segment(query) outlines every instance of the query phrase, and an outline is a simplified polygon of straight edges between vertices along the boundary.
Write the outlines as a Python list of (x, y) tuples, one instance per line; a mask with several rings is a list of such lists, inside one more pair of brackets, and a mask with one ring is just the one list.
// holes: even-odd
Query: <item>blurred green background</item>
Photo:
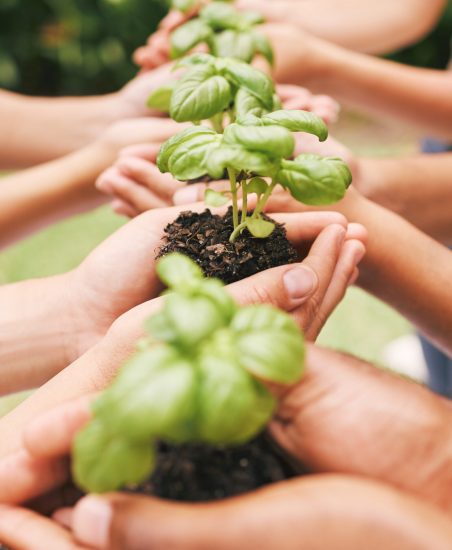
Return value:
[[(35, 95), (92, 94), (116, 90), (137, 71), (131, 61), (131, 54), (136, 47), (144, 43), (166, 11), (165, 0), (0, 0), (0, 87)], [(449, 6), (437, 28), (417, 45), (397, 53), (392, 58), (415, 65), (442, 68), (448, 61), (450, 50), (450, 30), (452, 26), (452, 6), (450, 1)]]

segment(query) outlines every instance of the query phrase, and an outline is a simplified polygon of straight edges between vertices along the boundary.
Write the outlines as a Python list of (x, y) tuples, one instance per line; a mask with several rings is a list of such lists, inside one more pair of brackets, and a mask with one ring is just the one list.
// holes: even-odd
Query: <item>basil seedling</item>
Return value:
[(180, 254), (171, 254), (160, 260), (157, 266), (159, 276), (169, 289), (162, 310), (146, 321), (147, 337), (140, 343), (138, 351), (128, 360), (112, 384), (93, 404), (93, 420), (76, 436), (73, 451), (73, 475), (77, 484), (86, 491), (102, 492), (141, 482), (151, 473), (155, 462), (155, 440), (161, 440), (175, 443), (198, 442), (219, 446), (242, 444), (257, 435), (269, 421), (275, 409), (275, 400), (261, 381), (289, 384), (297, 382), (302, 377), (304, 350), (302, 333), (290, 316), (270, 306), (258, 305), (239, 308), (218, 279), (204, 279), (200, 268), (191, 260)]
[[(236, 122), (226, 127), (222, 136), (205, 126), (194, 126), (170, 138), (162, 147), (157, 159), (157, 165), (162, 172), (169, 172), (180, 181), (198, 178), (207, 174), (216, 179), (221, 178), (226, 169), (229, 177), (230, 189), (226, 194), (208, 190), (205, 196), (206, 203), (210, 206), (220, 206), (232, 198), (234, 230), (230, 238), (232, 242), (246, 227), (253, 236), (260, 238), (268, 237), (274, 229), (274, 224), (262, 218), (261, 214), (274, 189), (278, 184), (290, 192), (296, 200), (311, 205), (322, 205), (336, 202), (342, 198), (352, 179), (350, 170), (341, 159), (310, 154), (302, 154), (290, 160), (294, 152), (295, 142), (292, 132), (305, 132), (315, 135), (323, 142), (328, 136), (328, 130), (322, 119), (311, 113), (299, 110), (278, 110), (258, 117), (253, 114), (237, 118)], [(247, 213), (248, 196), (252, 193), (257, 194), (257, 203), (251, 216)], [(242, 196), (242, 214), (239, 220), (238, 196), (240, 191)]]

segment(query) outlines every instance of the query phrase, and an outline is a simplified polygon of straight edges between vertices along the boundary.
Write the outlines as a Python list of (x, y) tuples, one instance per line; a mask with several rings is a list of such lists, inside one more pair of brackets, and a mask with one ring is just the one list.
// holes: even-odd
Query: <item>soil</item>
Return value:
[[(228, 284), (243, 279), (261, 271), (274, 267), (299, 261), (296, 250), (287, 239), (284, 227), (280, 224), (276, 224), (276, 228), (268, 238), (262, 239), (255, 238), (245, 229), (233, 244), (228, 241), (233, 229), (232, 214), (232, 208), (229, 208), (225, 216), (214, 215), (208, 209), (200, 213), (183, 212), (171, 223), (165, 229), (164, 243), (156, 257), (160, 257), (172, 252), (179, 252), (188, 256), (198, 263), (207, 277), (216, 277)], [(270, 220), (268, 216), (263, 215), (265, 219)]]

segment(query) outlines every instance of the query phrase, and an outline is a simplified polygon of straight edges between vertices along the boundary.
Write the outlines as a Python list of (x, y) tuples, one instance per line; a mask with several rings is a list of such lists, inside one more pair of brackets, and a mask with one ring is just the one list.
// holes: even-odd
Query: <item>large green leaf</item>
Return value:
[(124, 435), (112, 434), (109, 428), (108, 423), (94, 420), (78, 433), (74, 441), (72, 468), (73, 477), (78, 486), (88, 492), (100, 493), (119, 489), (128, 484), (135, 484), (143, 481), (149, 474), (155, 464), (155, 455), (150, 441), (138, 442), (131, 441)]
[(258, 31), (251, 31), (252, 41), (253, 39), (254, 47), (255, 51), (261, 54), (267, 60), (270, 65), (273, 65), (274, 61), (274, 55), (272, 46), (269, 40), (265, 35)]
[(341, 159), (332, 157), (323, 157), (311, 154), (297, 156), (296, 161), (289, 161), (283, 160), (277, 178), (282, 185), (287, 188), (295, 199), (308, 205), (321, 205), (334, 203), (343, 198), (344, 194), (352, 179), (351, 171)]
[(235, 340), (237, 354), (243, 367), (258, 377), (270, 381), (282, 383), (293, 383), (300, 379), (303, 371), (304, 348), (302, 333), (289, 315), (270, 306), (254, 306), (243, 307), (235, 316), (230, 328), (238, 334)]
[(230, 57), (244, 61), (248, 63), (252, 61), (255, 53), (255, 46), (253, 38), (249, 31), (245, 31), (226, 30), (215, 35), (212, 41), (213, 53), (218, 57)]
[(273, 96), (274, 88), (272, 80), (265, 74), (261, 71), (241, 61), (230, 58), (221, 58), (216, 60), (215, 64), (219, 72), (224, 75), (234, 83), (237, 88), (244, 88), (260, 100), (266, 108), (270, 110), (273, 105)]
[(192, 126), (173, 136), (162, 145), (157, 158), (157, 165), (160, 171), (164, 173), (169, 171), (168, 163), (171, 156), (176, 149), (187, 141), (188, 141), (195, 137), (208, 135), (213, 136), (217, 134), (212, 129), (204, 126)]
[(203, 280), (203, 271), (195, 262), (183, 254), (177, 253), (173, 253), (163, 257), (157, 262), (156, 269), (158, 275), (161, 281), (165, 283), (169, 287), (180, 290), (188, 283), (194, 280), (199, 281)]
[(279, 110), (265, 115), (261, 118), (264, 124), (274, 124), (282, 126), (294, 132), (306, 132), (317, 136), (320, 141), (324, 141), (328, 136), (328, 128), (321, 118), (309, 112), (301, 110)]
[(190, 20), (173, 31), (170, 38), (170, 51), (172, 59), (180, 57), (199, 44), (208, 41), (213, 36), (213, 32), (209, 25), (200, 19), (196, 18), (191, 20)]
[(264, 176), (270, 176), (276, 171), (278, 166), (277, 161), (268, 155), (257, 151), (249, 151), (242, 147), (236, 146), (228, 146), (224, 145), (216, 149), (207, 157), (206, 164), (207, 169), (210, 176), (216, 179), (220, 178), (226, 168), (231, 168), (237, 171), (242, 171)]
[(231, 124), (225, 130), (223, 136), (224, 143), (230, 145), (239, 145), (250, 150), (260, 151), (278, 157), (286, 158), (292, 156), (295, 146), (295, 141), (291, 132), (285, 128), (276, 126), (275, 127), (255, 126), (242, 126), (239, 124)]
[(195, 179), (207, 174), (206, 161), (207, 156), (216, 148), (219, 147), (221, 138), (219, 135), (210, 135), (204, 135), (196, 136), (182, 144), (174, 150), (168, 161), (168, 166), (171, 173), (177, 180), (184, 181)]
[(228, 107), (232, 99), (231, 92), (231, 88), (227, 80), (223, 77), (216, 74), (214, 67), (210, 66), (197, 65), (187, 71), (177, 84), (174, 90), (171, 101), (170, 112), (171, 117), (178, 122), (191, 121), (197, 121), (207, 119), (224, 110)]

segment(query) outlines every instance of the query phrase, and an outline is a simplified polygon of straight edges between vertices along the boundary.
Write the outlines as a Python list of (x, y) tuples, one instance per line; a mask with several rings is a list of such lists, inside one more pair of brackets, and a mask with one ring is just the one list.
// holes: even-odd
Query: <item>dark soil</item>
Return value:
[(208, 277), (216, 277), (228, 284), (243, 279), (261, 271), (274, 267), (299, 261), (297, 252), (287, 239), (284, 227), (278, 223), (272, 234), (267, 239), (260, 239), (253, 237), (246, 229), (232, 244), (228, 241), (233, 229), (232, 214), (232, 208), (230, 208), (224, 217), (212, 214), (209, 209), (201, 213), (182, 212), (175, 221), (169, 224), (165, 229), (165, 241), (158, 253), (158, 257), (174, 252), (180, 252), (190, 257), (198, 263)]
[(299, 473), (286, 457), (282, 455), (263, 434), (252, 441), (239, 447), (216, 448), (198, 444), (177, 445), (160, 444), (157, 465), (149, 481), (137, 487), (134, 491), (167, 499), (192, 502), (217, 500), (247, 492), (262, 486), (289, 478)]
[[(196, 444), (178, 446), (160, 443), (157, 466), (150, 480), (135, 490), (173, 500), (196, 501), (216, 500), (250, 491), (264, 485), (292, 477), (298, 473), (295, 466), (262, 434), (251, 442), (236, 448), (217, 448)], [(158, 257), (177, 251), (190, 257), (200, 265), (206, 276), (219, 278), (227, 284), (237, 281), (269, 268), (298, 261), (298, 253), (287, 239), (284, 227), (278, 223), (270, 237), (263, 239), (254, 238), (246, 229), (232, 244), (228, 240), (233, 229), (232, 208), (224, 216), (214, 215), (208, 209), (201, 213), (184, 212), (165, 228), (164, 243), (158, 253)]]

